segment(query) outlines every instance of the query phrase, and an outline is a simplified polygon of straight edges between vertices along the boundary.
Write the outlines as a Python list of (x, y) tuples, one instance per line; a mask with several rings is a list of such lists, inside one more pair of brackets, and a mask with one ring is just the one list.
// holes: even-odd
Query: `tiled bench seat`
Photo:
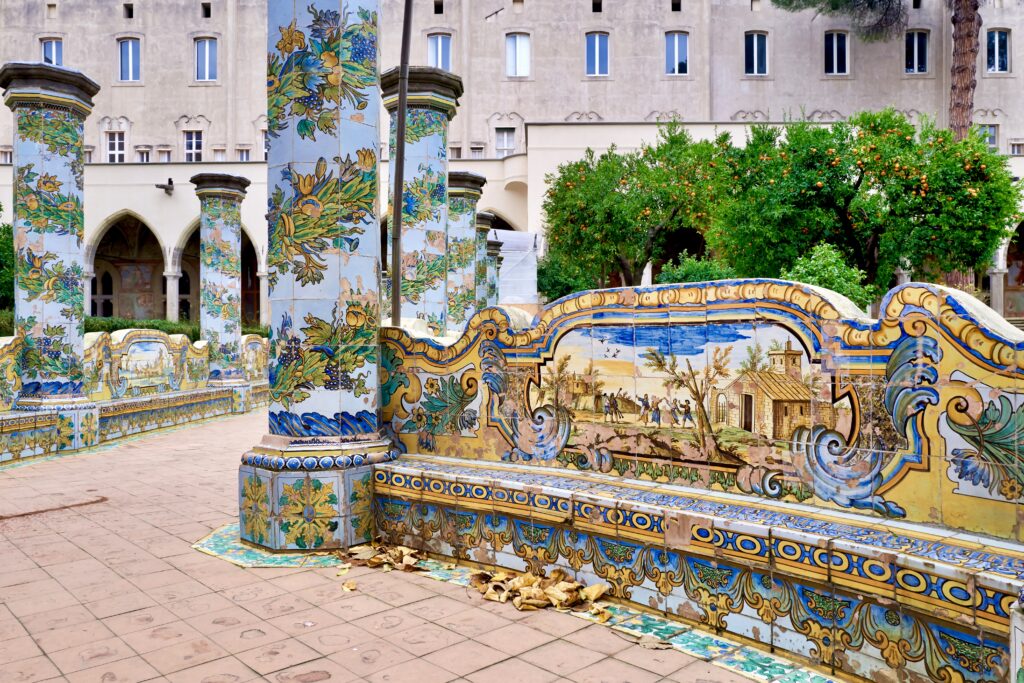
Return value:
[(561, 469), (405, 454), (398, 461), (374, 466), (374, 493), (377, 527), (388, 539), (435, 553), (518, 570), (564, 567), (585, 582), (607, 581), (616, 597), (799, 655), (832, 670), (883, 681), (1007, 681), (1010, 661), (1010, 612), (1024, 583), (1024, 555), (1011, 544), (905, 523), (891, 523), (799, 505), (767, 503), (736, 496)]

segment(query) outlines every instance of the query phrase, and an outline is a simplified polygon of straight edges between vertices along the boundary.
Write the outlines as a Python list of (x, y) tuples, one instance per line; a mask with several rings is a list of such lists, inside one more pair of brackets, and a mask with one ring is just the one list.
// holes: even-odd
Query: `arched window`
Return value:
[(717, 398), (716, 407), (716, 422), (720, 423), (724, 423), (728, 421), (728, 402), (726, 396), (723, 394), (719, 394)]

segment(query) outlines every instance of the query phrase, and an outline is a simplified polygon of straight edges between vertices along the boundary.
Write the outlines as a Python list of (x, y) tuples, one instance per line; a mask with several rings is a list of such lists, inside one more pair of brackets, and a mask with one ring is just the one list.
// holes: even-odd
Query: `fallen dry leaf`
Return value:
[(606, 594), (610, 589), (607, 584), (599, 584), (589, 587), (573, 580), (564, 570), (556, 568), (549, 575), (544, 577), (529, 573), (515, 575), (501, 571), (493, 573), (483, 570), (473, 572), (469, 577), (470, 585), (483, 595), (484, 599), (502, 603), (511, 602), (516, 609), (525, 611), (552, 607), (559, 610), (593, 611), (601, 621), (607, 621), (612, 615), (605, 610), (600, 610), (593, 605), (594, 600)]
[(357, 585), (354, 580), (350, 580), (343, 583), (342, 588), (344, 592), (351, 592), (357, 590)]
[(649, 635), (644, 635), (638, 640), (638, 644), (643, 648), (648, 649), (659, 650), (670, 649), (672, 646), (667, 642), (655, 636)]

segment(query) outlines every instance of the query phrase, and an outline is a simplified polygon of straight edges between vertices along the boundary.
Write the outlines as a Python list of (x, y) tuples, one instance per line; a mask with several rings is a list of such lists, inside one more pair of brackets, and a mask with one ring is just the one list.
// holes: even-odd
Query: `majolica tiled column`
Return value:
[(447, 318), (449, 331), (461, 332), (469, 318), (476, 310), (476, 207), (486, 181), (484, 176), (470, 172), (452, 171), (449, 175), (448, 224), (448, 305)]
[[(495, 239), (488, 239), (487, 244), (487, 306), (496, 306), (499, 302), (499, 267), (500, 253), (502, 242)], [(490, 235), (494, 237), (494, 230)]]
[(201, 337), (207, 344), (209, 363), (209, 384), (217, 386), (231, 386), (235, 394), (234, 404), (237, 412), (242, 412), (247, 404), (248, 387), (242, 362), (241, 341), (241, 224), (240, 206), (250, 181), (241, 177), (224, 174), (204, 173), (191, 177), (201, 204), (200, 223), (200, 321)]
[[(410, 67), (406, 124), (405, 164), (402, 215), (402, 271), (401, 275), (402, 317), (423, 319), (436, 335), (446, 334), (448, 266), (447, 262), (448, 158), (447, 143), (449, 122), (455, 113), (458, 99), (463, 91), (461, 78), (446, 71), (430, 67)], [(396, 114), (398, 99), (398, 68), (385, 72), (381, 80), (384, 104), (391, 114), (391, 159), (395, 158)], [(394, 188), (394, 163), (389, 165), (391, 196)]]
[(477, 306), (478, 310), (488, 307), (488, 253), (487, 249), (488, 243), (488, 236), (495, 218), (492, 213), (480, 211), (476, 215), (476, 242), (475, 265), (475, 279)]
[(315, 0), (301, 3), (268, 2), (268, 200), (269, 242), (267, 263), (271, 320), (269, 435), (244, 456), (240, 474), (240, 523), (242, 540), (275, 550), (314, 550), (341, 547), (371, 539), (370, 463), (392, 459), (389, 442), (381, 438), (378, 427), (379, 213), (378, 0)]
[(84, 124), (100, 86), (76, 70), (33, 63), (9, 63), (0, 68), (0, 81), (6, 104), (14, 111), (14, 237), (16, 265), (15, 304), (16, 327), (25, 337), (19, 368), (23, 386), (15, 404), (18, 410), (57, 410), (61, 448), (75, 448), (96, 442), (97, 411), (83, 392), (83, 371), (85, 298), (84, 275), (83, 148)]

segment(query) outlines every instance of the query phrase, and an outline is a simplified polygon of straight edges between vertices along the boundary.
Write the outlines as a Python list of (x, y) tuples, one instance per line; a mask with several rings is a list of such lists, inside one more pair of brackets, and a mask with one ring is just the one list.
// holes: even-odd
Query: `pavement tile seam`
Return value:
[[(659, 616), (609, 603), (612, 619), (600, 626), (575, 613), (576, 623), (553, 611), (519, 613), (509, 606), (486, 603), (468, 585), (469, 568), (429, 561), (421, 573), (382, 572), (357, 566), (339, 577), (335, 558), (321, 556), (314, 562), (293, 557), (269, 568), (243, 568), (208, 550), (196, 552), (189, 546), (217, 537), (229, 541), (238, 533), (223, 521), (234, 517), (236, 445), (264, 430), (264, 417), (252, 414), (208, 422), (119, 442), (101, 450), (30, 462), (34, 467), (0, 468), (0, 497), (14, 512), (33, 510), (70, 490), (107, 497), (103, 503), (0, 522), (0, 549), (12, 578), (0, 588), (0, 634), (9, 641), (24, 637), (32, 646), (4, 666), (35, 672), (25, 679), (38, 681), (63, 675), (71, 681), (88, 678), (82, 673), (137, 667), (152, 674), (135, 680), (190, 681), (190, 672), (243, 671), (242, 680), (283, 680), (280, 673), (321, 662), (325, 671), (351, 665), (349, 680), (383, 680), (421, 664), (427, 680), (491, 680), (502, 672), (529, 671), (539, 680), (586, 679), (586, 670), (607, 667), (639, 672), (637, 679), (684, 679), (687, 667), (709, 667), (731, 681), (737, 675), (763, 683), (833, 683), (832, 679), (791, 660)], [(660, 651), (642, 649), (635, 641), (646, 634), (666, 640), (673, 650), (654, 663)], [(549, 654), (571, 651), (588, 661), (561, 666)], [(332, 594), (331, 588), (350, 578), (358, 583), (356, 592)], [(207, 454), (202, 463), (172, 456), (198, 451)], [(167, 487), (167, 481), (200, 482), (188, 489)], [(259, 671), (243, 662), (243, 656), (258, 664)], [(501, 643), (502, 634), (518, 644)]]

